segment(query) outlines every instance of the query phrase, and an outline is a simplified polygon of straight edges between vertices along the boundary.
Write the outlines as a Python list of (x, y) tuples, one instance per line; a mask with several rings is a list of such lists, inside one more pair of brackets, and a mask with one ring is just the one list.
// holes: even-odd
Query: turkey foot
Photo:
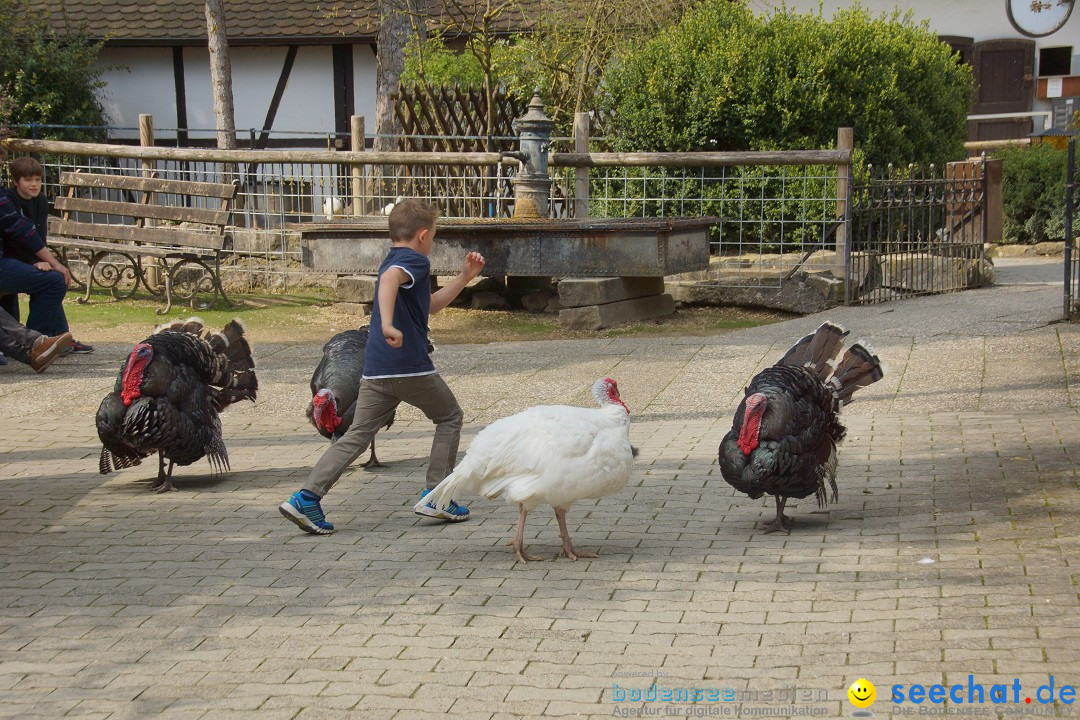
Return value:
[(783, 509), (787, 499), (786, 497), (775, 496), (777, 512), (775, 520), (762, 526), (766, 534), (770, 534), (774, 532), (782, 532), (785, 534), (789, 534), (794, 521), (793, 519), (783, 514)]
[(367, 460), (361, 463), (361, 467), (366, 469), (374, 467), (375, 468), (382, 468), (387, 466), (378, 461), (375, 451), (375, 443), (373, 438), (371, 444), (370, 456)]
[(565, 520), (566, 509), (554, 508), (560, 530), (560, 534), (563, 541), (562, 554), (567, 557), (572, 561), (576, 561), (579, 558), (597, 558), (598, 556), (594, 553), (575, 550), (572, 546), (566, 525)]
[(508, 543), (513, 547), (519, 562), (524, 563), (531, 561), (542, 561), (543, 558), (536, 556), (532, 556), (526, 553), (523, 548), (523, 538), (524, 526), (527, 513), (523, 505), (519, 505), (519, 515), (515, 538)]
[(164, 455), (159, 451), (159, 472), (158, 476), (151, 484), (151, 489), (153, 489), (158, 493), (163, 493), (171, 491), (175, 489), (171, 483), (171, 474), (173, 469), (174, 463), (170, 460), (168, 471), (166, 472), (164, 464)]

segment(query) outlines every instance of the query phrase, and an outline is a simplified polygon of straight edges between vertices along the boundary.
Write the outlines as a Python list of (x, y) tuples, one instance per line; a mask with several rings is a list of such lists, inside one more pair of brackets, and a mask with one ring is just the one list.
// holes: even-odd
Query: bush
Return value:
[[(8, 98), (7, 117), (0, 117), (0, 126), (38, 124), (100, 126), (105, 124), (105, 112), (95, 92), (105, 85), (100, 79), (102, 68), (95, 64), (102, 44), (92, 40), (81, 30), (72, 27), (62, 34), (54, 30), (50, 17), (41, 13), (40, 6), (33, 8), (24, 0), (0, 0), (0, 36), (5, 39), (0, 45), (0, 88)], [(74, 140), (100, 139), (101, 132), (58, 128), (49, 128), (38, 131), (38, 137)], [(11, 127), (14, 132), (21, 133), (21, 128)]]
[(780, 9), (771, 15), (757, 16), (744, 4), (721, 0), (705, 0), (701, 7), (647, 45), (611, 64), (603, 78), (602, 106), (608, 138), (615, 149), (673, 151), (812, 149), (834, 146), (837, 127), (854, 127), (856, 142), (871, 163), (941, 163), (963, 157), (966, 119), (973, 88), (972, 74), (926, 26), (913, 24), (909, 16), (874, 16), (859, 6), (838, 11), (832, 19)]
[(994, 154), (1002, 160), (1003, 188), (1003, 244), (1030, 244), (1051, 240), (1064, 240), (1065, 183), (1067, 154), (1044, 142), (1024, 147), (1006, 148)]

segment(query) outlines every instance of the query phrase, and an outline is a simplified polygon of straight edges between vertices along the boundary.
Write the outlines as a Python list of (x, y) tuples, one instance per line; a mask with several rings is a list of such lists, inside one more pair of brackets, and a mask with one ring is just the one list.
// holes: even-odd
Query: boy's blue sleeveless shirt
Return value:
[[(430, 263), (427, 257), (407, 247), (393, 246), (379, 269), (379, 279), (376, 284), (376, 297), (371, 317), (370, 333), (365, 352), (364, 378), (402, 377), (432, 374), (436, 372), (427, 350), (428, 322), (431, 295), (430, 276)], [(403, 333), (403, 347), (393, 348), (387, 344), (382, 332), (382, 323), (378, 300), (378, 292), (382, 274), (390, 267), (400, 267), (412, 279), (399, 287), (394, 309), (393, 325)]]

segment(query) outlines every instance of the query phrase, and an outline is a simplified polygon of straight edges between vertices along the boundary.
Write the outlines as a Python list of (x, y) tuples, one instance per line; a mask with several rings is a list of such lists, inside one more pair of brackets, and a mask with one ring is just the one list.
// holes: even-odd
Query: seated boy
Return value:
[[(26, 324), (28, 328), (48, 336), (57, 336), (69, 331), (69, 327), (61, 302), (71, 277), (45, 246), (48, 227), (48, 203), (41, 193), (43, 169), (39, 161), (30, 157), (20, 157), (11, 163), (12, 187), (6, 190), (6, 198), (19, 213), (33, 224), (36, 231), (36, 241), (27, 242), (13, 233), (4, 232), (4, 244), (0, 269), (0, 290), (11, 294), (0, 296), (0, 307), (16, 319), (20, 319), (18, 292), (30, 295), (31, 308)], [(90, 353), (94, 347), (74, 340), (64, 354), (69, 352)], [(57, 278), (54, 272), (62, 274), (63, 278)], [(60, 280), (65, 281), (61, 289)]]

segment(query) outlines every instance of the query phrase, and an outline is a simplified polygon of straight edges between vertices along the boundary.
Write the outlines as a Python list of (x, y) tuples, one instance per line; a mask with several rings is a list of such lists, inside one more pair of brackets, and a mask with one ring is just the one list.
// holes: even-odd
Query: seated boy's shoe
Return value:
[(4, 356), (2, 352), (0, 352), (0, 366), (4, 366), (8, 364), (7, 361), (6, 357)]
[[(459, 522), (467, 520), (469, 516), (469, 511), (467, 507), (458, 504), (451, 499), (448, 506), (442, 509), (437, 509), (433, 502), (429, 502), (419, 509), (415, 510), (416, 514), (427, 517), (444, 520), (451, 522)], [(421, 499), (427, 496), (430, 490), (426, 489), (421, 492)]]
[(71, 345), (71, 352), (79, 354), (88, 354), (94, 352), (94, 347), (77, 341), (72, 340)]
[(292, 494), (288, 500), (279, 506), (280, 513), (307, 533), (325, 535), (334, 532), (334, 525), (326, 520), (318, 497), (309, 491), (302, 490)]
[(30, 365), (32, 369), (39, 373), (43, 372), (47, 367), (69, 347), (72, 340), (71, 333), (67, 332), (57, 336), (49, 337), (39, 337), (32, 347), (30, 355)]

